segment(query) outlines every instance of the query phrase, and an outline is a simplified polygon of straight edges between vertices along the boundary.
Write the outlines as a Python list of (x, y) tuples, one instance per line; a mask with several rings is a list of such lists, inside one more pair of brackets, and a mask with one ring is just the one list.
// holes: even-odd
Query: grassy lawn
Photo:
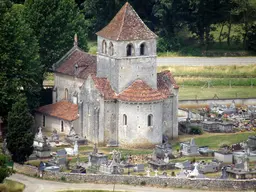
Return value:
[(219, 98), (241, 98), (256, 97), (256, 88), (251, 88), (250, 86), (242, 87), (234, 87), (230, 88), (226, 86), (205, 88), (194, 86), (186, 86), (184, 87), (180, 87), (179, 92), (179, 100), (199, 99), (212, 99), (215, 95), (215, 93), (218, 97)]
[(256, 86), (256, 78), (216, 78), (198, 77), (190, 77), (176, 76), (175, 79), (177, 84), (182, 87), (189, 86), (194, 86), (207, 87), (209, 81), (211, 86), (225, 86), (229, 87), (240, 86)]
[(256, 65), (230, 65), (228, 66), (159, 66), (157, 70), (160, 72), (161, 71), (166, 70), (170, 70), (175, 77), (205, 77), (210, 78), (208, 77), (217, 78), (255, 78), (256, 76)]
[(3, 184), (0, 184), (0, 192), (21, 192), (25, 189), (25, 185), (21, 183), (15, 181), (9, 180), (6, 179)]
[(254, 132), (246, 132), (228, 133), (209, 133), (205, 132), (204, 134), (200, 135), (193, 135), (195, 136), (189, 135), (183, 135), (179, 136), (178, 140), (176, 140), (177, 145), (174, 145), (175, 150), (176, 149), (178, 148), (178, 142), (189, 141), (193, 136), (195, 139), (195, 141), (198, 146), (209, 146), (209, 148), (214, 149), (218, 149), (221, 145), (225, 144), (229, 145), (237, 143), (244, 141), (246, 141), (250, 135), (256, 135), (256, 133)]

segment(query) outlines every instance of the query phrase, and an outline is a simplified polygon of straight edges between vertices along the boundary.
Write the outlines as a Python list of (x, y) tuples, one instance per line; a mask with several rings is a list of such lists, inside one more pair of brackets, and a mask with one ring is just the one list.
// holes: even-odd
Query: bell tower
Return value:
[(108, 78), (112, 87), (116, 93), (120, 93), (129, 86), (137, 79), (141, 79), (151, 87), (157, 89), (156, 55), (156, 40), (157, 36), (146, 26), (129, 3), (127, 2), (120, 10), (107, 26), (95, 34), (97, 34), (97, 77), (103, 77)]

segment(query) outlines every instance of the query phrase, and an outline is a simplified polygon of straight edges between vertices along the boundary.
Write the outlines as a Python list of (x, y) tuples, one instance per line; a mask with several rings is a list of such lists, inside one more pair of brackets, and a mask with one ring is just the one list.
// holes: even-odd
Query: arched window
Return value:
[(142, 43), (140, 46), (140, 55), (145, 55), (146, 53), (146, 49), (145, 51), (146, 47), (145, 43)]
[(123, 125), (127, 125), (127, 115), (125, 113), (123, 116)]
[(103, 40), (102, 43), (102, 52), (103, 54), (107, 54), (107, 44), (105, 40)]
[(151, 114), (149, 115), (148, 116), (148, 126), (153, 126), (153, 115)]
[(112, 42), (110, 42), (109, 47), (109, 54), (110, 56), (114, 55), (114, 47)]
[(66, 87), (65, 92), (65, 98), (63, 99), (67, 100), (68, 98), (68, 89)]
[(133, 56), (134, 54), (134, 48), (133, 44), (128, 44), (126, 48), (127, 50), (126, 49), (127, 53), (127, 56)]

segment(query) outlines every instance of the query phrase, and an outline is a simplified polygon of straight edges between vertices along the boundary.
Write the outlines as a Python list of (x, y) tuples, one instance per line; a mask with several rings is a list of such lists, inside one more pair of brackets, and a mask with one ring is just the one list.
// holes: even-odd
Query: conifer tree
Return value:
[(25, 162), (30, 155), (32, 154), (33, 150), (33, 146), (34, 134), (32, 128), (34, 121), (33, 117), (29, 112), (28, 106), (25, 98), (21, 96), (21, 98), (17, 100), (17, 102), (13, 104), (12, 109), (8, 114), (8, 126), (6, 138), (7, 143), (7, 147), (10, 152), (12, 156), (13, 161), (21, 163)]

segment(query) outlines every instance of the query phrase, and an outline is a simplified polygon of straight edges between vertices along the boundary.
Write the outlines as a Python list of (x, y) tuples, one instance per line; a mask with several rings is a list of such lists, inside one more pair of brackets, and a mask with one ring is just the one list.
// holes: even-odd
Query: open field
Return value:
[(255, 78), (256, 76), (256, 65), (235, 65), (231, 66), (159, 66), (158, 69), (159, 72), (165, 70), (170, 70), (175, 77), (179, 76), (182, 77), (204, 77), (211, 78), (209, 77), (216, 78)]
[(225, 86), (229, 87), (240, 86), (247, 86), (256, 87), (256, 78), (216, 78), (198, 77), (191, 77), (185, 76), (187, 77), (177, 76), (175, 79), (177, 83), (180, 87), (191, 86), (197, 86), (204, 87), (208, 87), (208, 82), (209, 84), (209, 86)]
[(179, 100), (208, 99), (213, 99), (215, 95), (215, 93), (218, 98), (245, 98), (256, 97), (256, 87), (252, 88), (250, 86), (244, 87), (235, 87), (229, 88), (228, 86), (204, 88), (200, 87), (192, 86), (185, 86), (183, 89), (182, 85), (179, 90)]

